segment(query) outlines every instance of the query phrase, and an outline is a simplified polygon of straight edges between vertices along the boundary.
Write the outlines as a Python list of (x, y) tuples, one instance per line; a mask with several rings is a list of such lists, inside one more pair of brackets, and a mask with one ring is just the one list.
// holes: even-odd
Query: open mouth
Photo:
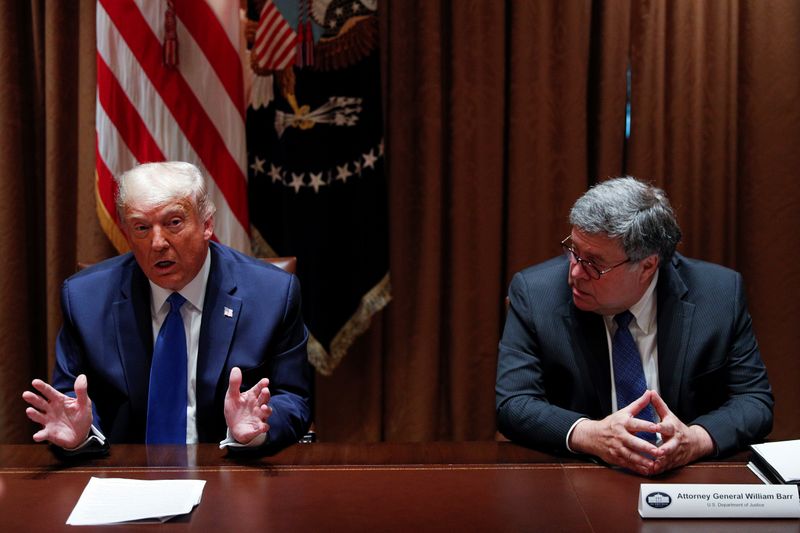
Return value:
[(173, 261), (168, 260), (164, 260), (162, 261), (158, 261), (155, 265), (157, 269), (167, 269), (174, 265), (176, 263)]
[(581, 297), (585, 296), (587, 293), (581, 290), (575, 286), (572, 286), (572, 292), (574, 296)]

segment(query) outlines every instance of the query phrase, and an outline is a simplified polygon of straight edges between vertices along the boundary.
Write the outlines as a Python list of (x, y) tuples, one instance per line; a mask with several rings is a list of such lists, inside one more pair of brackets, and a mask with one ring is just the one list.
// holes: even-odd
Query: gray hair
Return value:
[(143, 208), (152, 208), (177, 200), (191, 198), (193, 205), (196, 207), (202, 221), (206, 221), (214, 215), (216, 209), (208, 194), (203, 174), (194, 164), (178, 161), (141, 164), (125, 172), (116, 178), (117, 188), (115, 199), (117, 213), (121, 222), (125, 223), (125, 208), (134, 203)]
[(571, 224), (581, 231), (591, 234), (604, 234), (611, 238), (619, 238), (627, 257), (634, 263), (654, 254), (658, 254), (662, 262), (668, 261), (672, 256), (681, 237), (681, 232), (674, 213), (666, 194), (663, 190), (629, 176), (607, 180), (592, 187), (577, 200), (571, 209), (569, 219)]

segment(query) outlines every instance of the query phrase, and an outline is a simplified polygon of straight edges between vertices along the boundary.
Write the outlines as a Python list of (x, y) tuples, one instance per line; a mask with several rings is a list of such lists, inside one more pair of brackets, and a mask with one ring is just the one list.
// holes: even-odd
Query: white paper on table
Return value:
[(800, 440), (792, 440), (788, 441), (778, 441), (751, 445), (751, 448), (765, 461), (786, 481), (792, 483), (796, 483), (800, 482)]
[(176, 516), (189, 513), (201, 500), (205, 480), (143, 480), (116, 478), (100, 478), (92, 477), (88, 483), (66, 523), (70, 525), (92, 525), (109, 524), (132, 521), (149, 520), (165, 521)]
[(759, 467), (752, 462), (748, 462), (747, 466), (764, 484), (769, 485), (774, 483), (769, 477), (764, 474)]

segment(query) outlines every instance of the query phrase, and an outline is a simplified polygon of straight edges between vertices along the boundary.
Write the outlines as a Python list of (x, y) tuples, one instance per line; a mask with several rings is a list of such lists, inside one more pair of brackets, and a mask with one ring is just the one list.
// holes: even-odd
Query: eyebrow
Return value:
[(593, 253), (586, 253), (582, 252), (576, 247), (574, 239), (571, 238), (572, 245), (578, 254), (580, 256), (586, 260), (597, 266), (606, 266), (613, 263)]
[[(182, 206), (178, 205), (167, 207), (164, 211), (154, 216), (153, 218), (156, 219), (164, 218), (178, 215), (185, 216), (187, 212)], [(135, 219), (133, 218), (144, 219), (149, 218), (146, 214), (137, 211), (127, 215), (127, 219)]]

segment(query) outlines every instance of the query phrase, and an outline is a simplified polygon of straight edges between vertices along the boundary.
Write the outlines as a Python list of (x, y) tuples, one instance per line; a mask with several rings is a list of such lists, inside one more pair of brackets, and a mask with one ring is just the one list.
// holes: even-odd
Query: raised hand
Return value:
[(263, 377), (255, 386), (244, 392), (240, 392), (242, 381), (242, 372), (237, 366), (231, 369), (229, 384), (224, 403), (224, 413), (227, 425), (233, 437), (239, 443), (246, 444), (259, 435), (267, 432), (269, 428), (267, 421), (272, 412), (272, 408), (268, 404), (271, 396), (268, 388), (269, 380)]
[(37, 379), (32, 380), (32, 387), (41, 394), (28, 391), (23, 392), (22, 397), (30, 406), (26, 408), (26, 415), (33, 421), (44, 426), (32, 436), (35, 442), (48, 441), (57, 446), (67, 449), (75, 448), (85, 441), (89, 433), (92, 422), (92, 404), (87, 392), (88, 383), (85, 375), (81, 374), (76, 379), (74, 385), (75, 398), (68, 396), (58, 391), (44, 381)]

